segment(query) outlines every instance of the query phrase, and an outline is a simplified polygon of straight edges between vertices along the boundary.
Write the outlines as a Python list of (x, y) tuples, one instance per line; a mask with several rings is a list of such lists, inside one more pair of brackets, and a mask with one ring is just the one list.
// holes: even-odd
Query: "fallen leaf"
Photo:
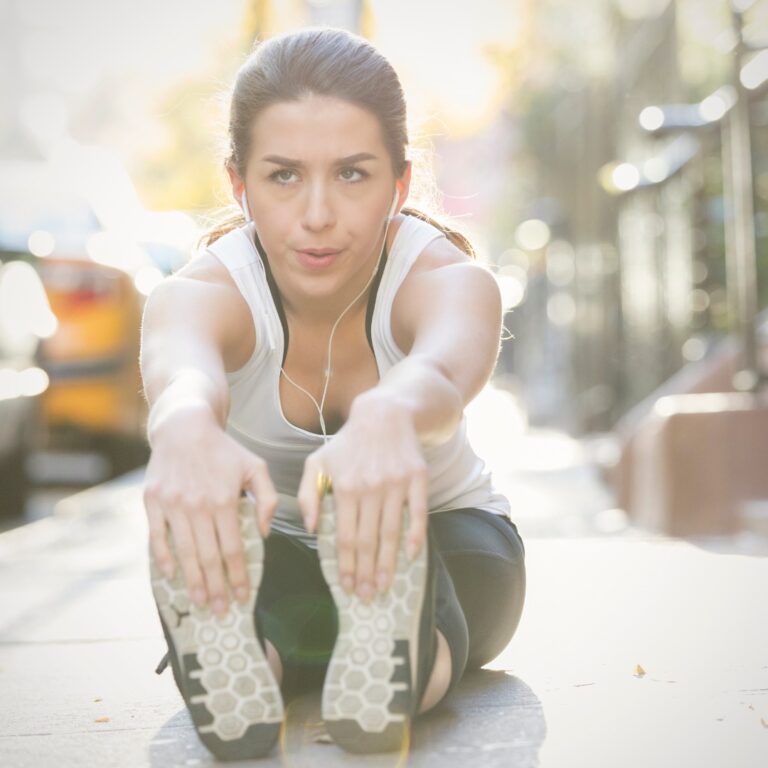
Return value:
[(314, 743), (334, 743), (333, 739), (327, 731), (324, 721), (321, 721), (310, 723), (311, 738)]
[(768, 723), (765, 719), (761, 717), (761, 724), (764, 726), (762, 727), (768, 728)]
[(105, 723), (110, 721), (110, 718), (106, 716), (96, 718), (94, 722), (99, 723)]
[(102, 700), (102, 698), (98, 697), (100, 698), (96, 698), (92, 701), (97, 702), (101, 702)]
[(637, 677), (643, 677), (646, 673), (645, 671), (640, 664), (636, 664), (636, 666), (633, 675)]

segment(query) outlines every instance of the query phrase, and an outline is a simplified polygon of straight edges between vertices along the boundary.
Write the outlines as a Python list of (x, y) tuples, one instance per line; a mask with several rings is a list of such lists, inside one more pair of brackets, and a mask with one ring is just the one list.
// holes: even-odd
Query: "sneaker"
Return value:
[(266, 657), (262, 628), (254, 619), (256, 602), (263, 569), (264, 544), (256, 523), (254, 505), (247, 496), (241, 496), (238, 512), (251, 589), (248, 600), (244, 605), (231, 598), (227, 613), (220, 619), (208, 606), (200, 608), (189, 598), (180, 569), (177, 565), (173, 579), (167, 579), (157, 566), (150, 550), (151, 583), (162, 627), (168, 646), (168, 653), (156, 670), (159, 674), (170, 660), (177, 685), (185, 701), (200, 739), (215, 756), (222, 760), (240, 760), (261, 757), (270, 751), (278, 738), (284, 714), (281, 692)]
[(322, 569), (338, 611), (339, 631), (326, 673), (322, 695), (322, 717), (329, 733), (338, 745), (350, 752), (365, 753), (397, 751), (409, 742), (411, 721), (417, 713), (436, 657), (434, 541), (430, 534), (413, 561), (408, 560), (405, 550), (408, 516), (407, 507), (404, 513), (396, 568), (392, 583), (386, 593), (378, 594), (367, 604), (355, 594), (348, 595), (340, 585), (336, 555), (336, 519), (332, 493), (326, 493), (322, 499), (318, 527), (318, 552)]

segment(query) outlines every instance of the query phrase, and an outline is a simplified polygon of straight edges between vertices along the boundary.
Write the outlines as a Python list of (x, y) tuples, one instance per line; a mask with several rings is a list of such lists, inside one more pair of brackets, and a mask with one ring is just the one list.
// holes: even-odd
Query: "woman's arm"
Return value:
[(434, 360), (424, 354), (410, 354), (387, 371), (376, 386), (355, 398), (350, 410), (349, 419), (385, 418), (394, 411), (399, 411), (406, 415), (412, 424), (423, 446), (439, 445), (448, 440), (455, 430), (461, 418), (464, 405), (460, 394), (455, 385)]
[(152, 446), (154, 433), (167, 417), (177, 410), (206, 411), (223, 428), (229, 411), (229, 392), (225, 370), (237, 353), (237, 346), (243, 334), (237, 331), (252, 323), (249, 309), (235, 288), (211, 282), (212, 270), (204, 265), (196, 266), (198, 259), (173, 276), (165, 279), (150, 295), (145, 306), (142, 322), (140, 364), (145, 395), (151, 409), (148, 424), (148, 440)]
[(191, 596), (200, 606), (210, 598), (217, 613), (224, 613), (228, 601), (227, 580), (237, 596), (247, 594), (247, 574), (237, 514), (241, 490), (248, 487), (256, 497), (259, 526), (266, 537), (278, 499), (264, 461), (240, 445), (223, 430), (229, 410), (229, 391), (225, 370), (225, 354), (236, 342), (238, 323), (232, 289), (198, 280), (173, 277), (158, 286), (148, 299), (143, 316), (140, 363), (145, 394), (150, 405), (148, 436), (152, 450), (145, 477), (144, 501), (149, 522), (151, 547), (157, 564), (168, 574), (174, 570), (174, 558), (168, 546), (166, 527), (172, 528), (175, 554)]
[(314, 530), (319, 508), (316, 486), (317, 473), (322, 470), (332, 477), (337, 520), (337, 548), (341, 583), (349, 591), (356, 589), (365, 600), (376, 587), (387, 588), (395, 567), (403, 506), (407, 501), (410, 519), (408, 546), (410, 553), (418, 551), (426, 539), (428, 486), (423, 446), (445, 442), (454, 432), (464, 408), (489, 380), (498, 356), (502, 317), (501, 294), (492, 273), (474, 263), (454, 263), (413, 275), (398, 302), (405, 307), (403, 322), (414, 340), (407, 357), (391, 368), (375, 387), (356, 398), (348, 419), (335, 438), (308, 457), (298, 496), (308, 530)]
[(468, 262), (452, 264), (421, 272), (410, 279), (398, 297), (398, 305), (402, 310), (402, 324), (413, 341), (409, 354), (385, 373), (378, 384), (355, 399), (350, 415), (386, 406), (400, 408), (409, 416), (423, 445), (440, 444), (450, 438), (460, 421), (464, 408), (483, 388), (491, 376), (499, 354), (502, 319), (501, 292), (493, 275), (480, 265)]

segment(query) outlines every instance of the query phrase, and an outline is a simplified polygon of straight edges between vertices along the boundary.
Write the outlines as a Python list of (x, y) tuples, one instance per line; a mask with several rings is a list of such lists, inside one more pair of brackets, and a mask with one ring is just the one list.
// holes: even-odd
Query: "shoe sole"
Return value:
[[(189, 597), (180, 568), (176, 566), (174, 579), (167, 579), (157, 566), (150, 550), (151, 585), (166, 639), (174, 650), (170, 654), (174, 675), (189, 709), (192, 720), (201, 740), (216, 757), (223, 760), (240, 760), (263, 756), (269, 752), (278, 738), (284, 714), (281, 691), (256, 635), (254, 613), (264, 563), (264, 544), (256, 523), (254, 506), (248, 497), (241, 497), (238, 513), (250, 584), (249, 600), (243, 604), (231, 599), (227, 613), (221, 619), (207, 606), (200, 608)], [(174, 543), (169, 532), (170, 547)]]
[(422, 547), (412, 562), (408, 560), (405, 550), (409, 514), (404, 510), (396, 568), (391, 586), (384, 594), (377, 594), (368, 605), (355, 594), (348, 595), (340, 585), (336, 552), (336, 519), (332, 494), (322, 498), (318, 527), (318, 551), (321, 567), (337, 608), (339, 625), (338, 635), (326, 674), (322, 695), (322, 717), (329, 733), (337, 744), (348, 751), (359, 753), (387, 752), (401, 749), (410, 735), (410, 721), (416, 707), (415, 696), (420, 619), (427, 581), (427, 543)]

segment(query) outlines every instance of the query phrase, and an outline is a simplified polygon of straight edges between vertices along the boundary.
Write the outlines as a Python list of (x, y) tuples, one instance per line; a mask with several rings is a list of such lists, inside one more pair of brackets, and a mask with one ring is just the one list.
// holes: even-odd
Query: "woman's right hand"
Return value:
[(214, 612), (222, 616), (228, 609), (227, 580), (234, 596), (242, 602), (248, 598), (249, 586), (245, 554), (239, 525), (238, 510), (242, 488), (250, 490), (256, 498), (258, 526), (264, 538), (268, 536), (278, 498), (265, 461), (246, 449), (226, 433), (210, 413), (186, 411), (178, 413), (167, 419), (153, 437), (152, 449), (145, 476), (144, 501), (149, 523), (150, 546), (156, 563), (168, 578), (172, 578), (176, 564), (168, 542), (166, 526), (171, 528), (176, 556), (190, 596), (197, 605), (203, 606), (210, 600)]

